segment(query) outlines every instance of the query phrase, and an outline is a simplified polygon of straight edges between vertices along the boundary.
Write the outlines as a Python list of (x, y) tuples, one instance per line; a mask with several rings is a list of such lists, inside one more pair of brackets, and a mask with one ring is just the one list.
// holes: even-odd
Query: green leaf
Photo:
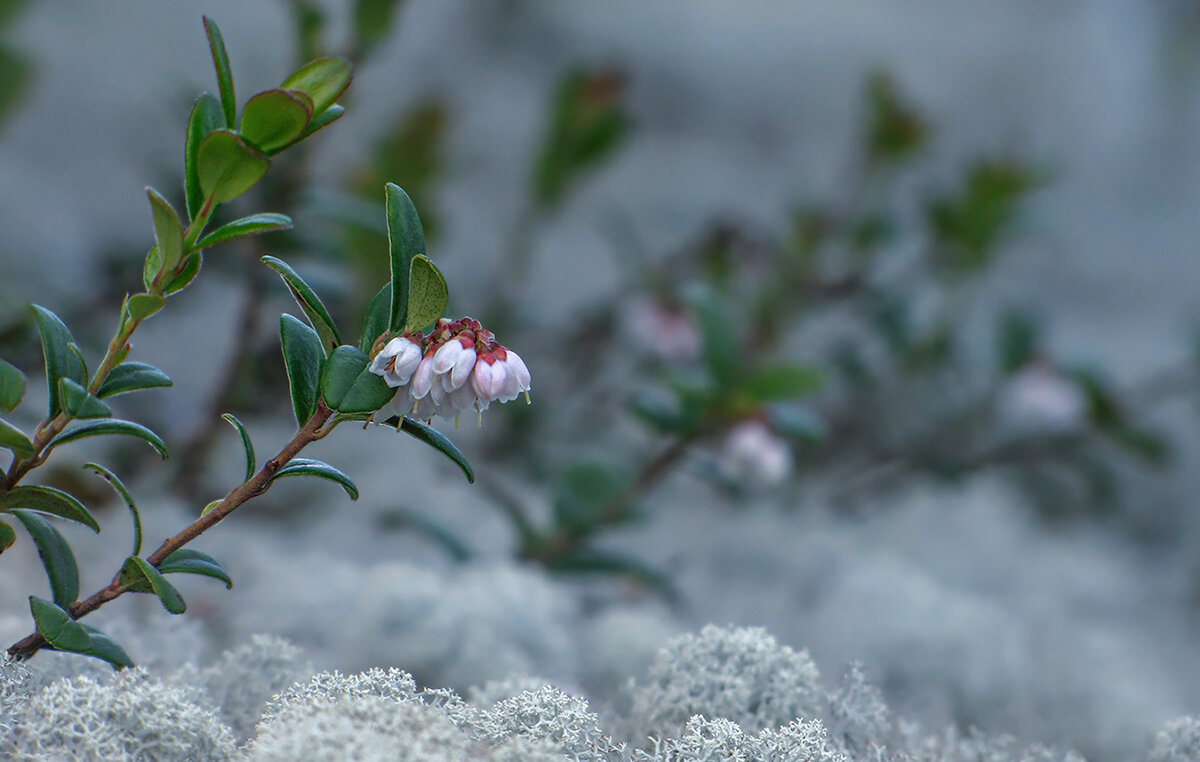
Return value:
[[(143, 283), (147, 291), (152, 290), (162, 270), (162, 257), (156, 244), (150, 250), (144, 263), (143, 272)], [(128, 308), (127, 298), (125, 308)]]
[(310, 122), (306, 131), (300, 138), (305, 139), (337, 120), (341, 118), (344, 114), (345, 110), (342, 106), (335, 104), (313, 118)]
[(90, 637), (90, 647), (75, 653), (92, 656), (103, 660), (118, 668), (135, 666), (133, 662), (125, 651), (110, 637), (94, 626), (82, 623), (78, 624)]
[(332, 106), (349, 85), (352, 78), (352, 66), (348, 60), (338, 57), (328, 57), (314, 60), (302, 66), (282, 82), (281, 88), (287, 90), (298, 90), (307, 94), (312, 100), (314, 114), (319, 114)]
[(279, 274), (320, 338), (321, 344), (326, 354), (341, 344), (340, 336), (330, 315), (322, 302), (309, 285), (283, 260), (270, 256), (264, 256), (261, 261), (274, 271)]
[(139, 511), (130, 493), (122, 481), (109, 469), (99, 464), (88, 462), (82, 467), (92, 471), (107, 481), (124, 501), (131, 514), (134, 535), (132, 555), (140, 555), (142, 539), (142, 528)]
[(35, 319), (41, 337), (49, 395), (49, 417), (53, 418), (62, 411), (62, 401), (58, 379), (67, 378), (86, 385), (86, 371), (76, 349), (72, 348), (74, 341), (65, 324), (53, 312), (37, 305), (33, 305)]
[(33, 443), (22, 431), (0, 418), (0, 447), (10, 450), (18, 457), (27, 458), (33, 455)]
[(246, 461), (245, 481), (249, 481), (253, 476), (256, 470), (256, 457), (253, 445), (249, 435), (246, 429), (239, 419), (230, 413), (224, 413), (221, 417), (232, 426), (239, 433), (245, 453)]
[(130, 421), (115, 419), (105, 419), (86, 423), (63, 432), (49, 442), (46, 449), (48, 451), (62, 444), (88, 437), (104, 435), (123, 435), (135, 437), (146, 442), (152, 447), (165, 459), (168, 455), (166, 445), (158, 435), (146, 427)]
[(203, 22), (208, 40), (218, 82), (221, 104), (225, 126), (231, 129), (236, 126), (236, 96), (228, 57), (222, 36), (215, 22), (207, 17), (203, 17)]
[(185, 288), (196, 276), (200, 270), (203, 260), (201, 252), (197, 250), (188, 256), (179, 275), (175, 276), (167, 285), (164, 291), (165, 295), (171, 295)]
[(137, 556), (130, 556), (126, 560), (118, 576), (118, 583), (134, 592), (156, 594), (166, 610), (173, 614), (183, 614), (186, 610), (186, 603), (180, 594), (165, 578), (161, 572), (144, 559)]
[(822, 373), (816, 367), (800, 365), (779, 365), (761, 369), (750, 376), (743, 387), (744, 392), (756, 401), (765, 402), (795, 398), (809, 394), (820, 388), (822, 381)]
[(101, 418), (107, 418), (113, 415), (107, 405), (88, 393), (83, 386), (68, 378), (62, 378), (60, 382), (60, 395), (64, 409), (74, 418), (78, 419)]
[(432, 428), (424, 424), (406, 417), (399, 421), (394, 417), (385, 422), (390, 425), (399, 425), (399, 429), (421, 441), (451, 459), (463, 472), (469, 483), (474, 483), (475, 477), (471, 468), (465, 457), (449, 438)]
[(223, 581), (226, 585), (227, 589), (231, 589), (233, 585), (232, 579), (218, 562), (210, 556), (200, 551), (188, 548), (181, 548), (168, 555), (159, 565), (158, 569), (162, 574), (175, 573), (187, 573), (211, 577)]
[(235, 132), (225, 129), (218, 129), (209, 134), (201, 143), (197, 152), (197, 170), (201, 191), (206, 198), (212, 196), (218, 204), (227, 202), (243, 194), (258, 182), (268, 172), (270, 161)]
[(705, 363), (713, 377), (720, 385), (727, 386), (732, 383), (740, 371), (742, 359), (740, 349), (731, 319), (717, 294), (707, 287), (697, 287), (689, 295), (689, 301), (696, 315), (701, 330)]
[(364, 315), (362, 332), (360, 337), (359, 348), (365, 353), (369, 354), (376, 340), (382, 335), (388, 332), (389, 324), (389, 313), (391, 302), (391, 284), (387, 283), (373, 296)]
[(38, 631), (52, 647), (58, 650), (70, 652), (81, 652), (91, 647), (91, 638), (87, 630), (69, 615), (64, 606), (58, 605), (34, 596), (29, 596), (30, 608)]
[(23, 397), (26, 386), (26, 377), (19, 369), (0, 358), (0, 409), (11, 412), (20, 402)]
[(386, 39), (392, 25), (400, 0), (356, 0), (353, 7), (352, 18), (354, 34), (360, 49), (365, 55)]
[(118, 365), (112, 370), (100, 387), (96, 396), (102, 399), (134, 391), (152, 388), (171, 387), (173, 382), (163, 371), (150, 364), (138, 362), (126, 362)]
[(598, 512), (601, 507), (619, 496), (628, 482), (608, 466), (593, 462), (574, 463), (563, 472), (556, 487), (553, 506), (556, 519), (561, 526), (584, 531), (590, 530), (600, 518)]
[(321, 368), (324, 357), (320, 339), (314, 330), (290, 314), (282, 314), (280, 324), (281, 344), (291, 397), (298, 425), (303, 426), (315, 412)]
[(651, 426), (665, 432), (682, 431), (688, 427), (689, 422), (684, 416), (678, 401), (661, 393), (642, 393), (634, 397), (630, 403), (630, 409), (633, 414)]
[(388, 402), (395, 394), (395, 390), (389, 387), (382, 377), (370, 372), (368, 356), (358, 348), (344, 345), (337, 347), (326, 362), (321, 376), (320, 389), (321, 397), (330, 408), (345, 414), (374, 412)]
[(406, 318), (406, 324), (409, 329), (418, 332), (422, 332), (434, 324), (445, 312), (448, 299), (448, 291), (445, 279), (436, 266), (426, 256), (418, 255), (412, 259), (409, 286), (410, 290)]
[(243, 137), (263, 152), (269, 155), (277, 152), (300, 138), (307, 128), (313, 116), (313, 109), (310, 99), (302, 92), (298, 94), (279, 89), (265, 91), (254, 96), (244, 106), (240, 132)]
[(380, 528), (394, 531), (405, 530), (414, 532), (442, 547), (454, 561), (462, 563), (469, 560), (475, 555), (467, 542), (446, 525), (419, 511), (400, 508), (395, 508), (380, 516), (379, 523)]
[(147, 186), (146, 191), (151, 205), (156, 244), (161, 261), (161, 270), (172, 273), (183, 257), (183, 226), (176, 213), (167, 200), (153, 188)]
[(276, 473), (272, 480), (293, 476), (311, 476), (326, 479), (337, 483), (342, 486), (352, 500), (357, 500), (359, 496), (358, 490), (349, 477), (339, 470), (322, 461), (299, 458), (295, 458)]
[(186, 210), (190, 219), (194, 219), (202, 208), (205, 198), (201, 189), (197, 167), (197, 157), (200, 144), (211, 132), (225, 125), (221, 104), (211, 93), (205, 92), (197, 98), (189, 119), (185, 147), (185, 182)]
[(610, 552), (586, 548), (582, 548), (553, 562), (554, 571), (570, 573), (620, 575), (631, 577), (664, 598), (668, 602), (674, 604), (682, 600), (680, 593), (669, 576), (633, 558)]
[(9, 524), (0, 521), (0, 553), (13, 545), (16, 539), (16, 533)]
[(20, 485), (0, 494), (0, 511), (7, 512), (16, 509), (27, 509), (57, 516), (87, 526), (98, 534), (101, 528), (93, 516), (80, 501), (68, 493), (48, 486), (32, 486)]
[(12, 509), (11, 514), (17, 517), (31, 536), (48, 577), (53, 597), (56, 603), (64, 607), (68, 606), (76, 600), (79, 594), (79, 577), (77, 564), (74, 555), (65, 539), (51, 523), (39, 513), (22, 509)]
[(999, 369), (1005, 373), (1013, 373), (1032, 360), (1037, 353), (1040, 334), (1040, 328), (1037, 323), (1031, 316), (1014, 311), (1008, 311), (999, 320), (997, 339), (997, 352)]
[(260, 213), (241, 218), (226, 224), (201, 238), (196, 246), (201, 249), (210, 247), (219, 243), (274, 231), (289, 229), (293, 226), (293, 221), (286, 215), (274, 213)]
[(392, 294), (389, 329), (394, 332), (399, 332), (407, 322), (407, 310), (409, 299), (409, 278), (413, 257), (425, 254), (425, 241), (419, 217), (411, 200), (404, 191), (394, 184), (388, 183), (385, 187), (387, 221), (390, 257)]
[(126, 308), (131, 319), (144, 320), (161, 310), (166, 305), (166, 298), (163, 296), (145, 293), (130, 296), (126, 304)]

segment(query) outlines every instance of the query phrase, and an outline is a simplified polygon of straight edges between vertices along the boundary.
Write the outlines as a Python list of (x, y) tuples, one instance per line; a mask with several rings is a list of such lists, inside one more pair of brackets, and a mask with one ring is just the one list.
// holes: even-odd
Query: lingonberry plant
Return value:
[[(351, 478), (330, 464), (297, 455), (346, 420), (386, 424), (408, 433), (451, 458), (473, 482), (472, 469), (451, 441), (421, 421), (475, 410), (479, 417), (492, 401), (507, 402), (530, 390), (530, 372), (516, 353), (497, 343), (494, 335), (473, 318), (445, 319), (449, 291), (439, 270), (425, 254), (424, 234), (415, 206), (398, 185), (386, 185), (385, 209), (390, 252), (390, 277), (369, 304), (358, 343), (347, 344), (316, 292), (283, 260), (265, 255), (261, 261), (282, 278), (308, 322), (284, 313), (280, 320), (280, 339), (297, 427), (295, 435), (260, 468), (248, 430), (231, 414), (223, 416), (238, 432), (245, 452), (245, 480), (208, 505), (192, 523), (144, 555), (141, 520), (133, 495), (114, 471), (94, 462), (85, 467), (109, 482), (128, 506), (133, 525), (132, 551), (108, 585), (82, 600), (76, 556), (50, 517), (82, 524), (98, 532), (99, 524), (82, 501), (60, 488), (22, 483), (60, 447), (87, 437), (120, 435), (140, 439), (167, 457), (164, 439), (142, 424), (115, 418), (105, 400), (113, 396), (172, 385), (166, 374), (151, 364), (129, 359), (134, 331), (198, 276), (205, 249), (232, 240), (290, 227), (291, 219), (279, 213), (259, 213), (205, 231), (220, 206), (244, 194), (267, 174), (273, 156), (299, 143), (343, 115), (337, 100), (351, 82), (350, 62), (338, 57), (319, 58), (300, 67), (277, 87), (254, 95), (238, 110), (227, 54), (218, 27), (206, 18), (204, 23), (217, 75), (219, 96), (205, 93), (197, 99), (189, 120), (185, 148), (185, 215), (181, 218), (161, 192), (148, 188), (155, 242), (145, 261), (142, 292), (126, 296), (120, 308), (116, 332), (92, 374), (67, 325), (48, 308), (32, 306), (42, 344), (49, 399), (48, 414), (31, 435), (0, 419), (0, 446), (12, 454), (0, 484), (0, 512), (22, 526), (36, 547), (48, 575), (52, 600), (29, 596), (36, 631), (7, 649), (12, 656), (25, 659), (46, 648), (91, 655), (122, 667), (132, 662), (121, 646), (98, 629), (77, 620), (125, 593), (155, 594), (169, 613), (182, 614), (187, 605), (166, 575), (185, 573), (213, 577), (232, 587), (232, 580), (216, 559), (187, 545), (282, 477), (307, 476), (333, 480), (354, 500), (359, 494)], [(0, 408), (12, 412), (23, 398), (27, 380), (21, 370), (0, 359)], [(17, 540), (13, 522), (0, 520), (0, 553)]]

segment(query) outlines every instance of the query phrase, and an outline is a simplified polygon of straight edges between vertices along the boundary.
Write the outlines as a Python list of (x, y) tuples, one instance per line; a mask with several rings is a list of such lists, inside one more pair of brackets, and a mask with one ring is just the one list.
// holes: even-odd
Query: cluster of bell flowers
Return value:
[(371, 361), (370, 370), (383, 378), (397, 393), (375, 415), (376, 420), (385, 420), (393, 416), (430, 420), (436, 415), (457, 420), (462, 411), (475, 410), (482, 421), (482, 413), (493, 401), (508, 402), (523, 394), (528, 404), (531, 378), (528, 368), (518, 354), (496, 342), (494, 335), (473, 318), (466, 317), (456, 320), (440, 319), (427, 336), (404, 334), (390, 339)]

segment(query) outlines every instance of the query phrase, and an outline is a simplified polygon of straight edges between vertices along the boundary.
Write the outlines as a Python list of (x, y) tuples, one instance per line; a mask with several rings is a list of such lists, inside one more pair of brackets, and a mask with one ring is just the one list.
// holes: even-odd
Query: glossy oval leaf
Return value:
[(378, 375), (370, 372), (367, 354), (355, 347), (341, 346), (335, 349), (325, 364), (321, 379), (320, 388), (321, 397), (330, 408), (345, 414), (374, 412), (388, 402), (396, 392)]
[(118, 435), (131, 436), (143, 440), (156, 450), (164, 459), (169, 456), (164, 442), (156, 433), (144, 426), (133, 422), (119, 419), (112, 419), (89, 422), (63, 432), (49, 442), (46, 449), (50, 450), (62, 444), (88, 437), (106, 435)]
[(818, 391), (822, 382), (822, 373), (817, 367), (803, 365), (780, 365), (761, 369), (750, 376), (743, 387), (743, 391), (754, 400), (764, 402), (796, 398)]
[(475, 477), (471, 468), (465, 457), (449, 438), (429, 426), (406, 417), (400, 421), (400, 430), (414, 437), (443, 454), (455, 463), (463, 472), (469, 483), (474, 483)]
[(181, 262), (184, 251), (183, 226), (178, 216), (168, 201), (153, 188), (147, 187), (146, 192), (152, 208), (152, 215), (156, 244), (161, 262), (161, 270), (168, 272), (173, 271)]
[(37, 630), (54, 649), (70, 652), (81, 652), (91, 647), (91, 636), (80, 624), (70, 617), (64, 606), (58, 605), (34, 596), (29, 596), (30, 608)]
[(243, 194), (258, 182), (268, 171), (270, 164), (268, 159), (236, 133), (226, 129), (218, 129), (209, 134), (201, 143), (197, 152), (197, 170), (201, 191), (206, 198), (212, 196), (217, 203), (225, 203)]
[(411, 331), (422, 332), (434, 324), (445, 312), (448, 300), (448, 289), (445, 279), (436, 266), (426, 256), (418, 255), (412, 259), (409, 283), (409, 297), (406, 318), (406, 325)]
[(212, 557), (200, 551), (188, 548), (180, 548), (169, 555), (158, 565), (158, 569), (162, 574), (177, 573), (187, 573), (210, 577), (223, 581), (226, 585), (227, 589), (231, 589), (233, 585), (232, 579), (219, 563)]
[(101, 385), (96, 396), (101, 399), (144, 389), (170, 387), (173, 383), (165, 373), (153, 365), (140, 362), (125, 362), (116, 366)]
[(205, 16), (203, 22), (216, 72), (220, 96), (220, 100), (225, 126), (232, 129), (236, 124), (236, 97), (229, 60), (223, 39), (219, 29), (215, 22)]
[(139, 511), (131, 494), (120, 478), (109, 469), (99, 464), (88, 462), (82, 467), (97, 474), (108, 482), (126, 504), (131, 515), (133, 527), (133, 544), (132, 555), (140, 555), (143, 532)]
[(225, 126), (223, 110), (219, 100), (210, 93), (206, 92), (201, 94), (194, 104), (188, 123), (185, 146), (185, 183), (186, 209), (189, 219), (194, 219), (199, 213), (203, 205), (205, 197), (201, 189), (197, 167), (197, 157), (200, 144), (211, 132)]
[(310, 476), (330, 480), (340, 485), (353, 500), (357, 500), (359, 496), (358, 489), (346, 474), (326, 463), (316, 460), (295, 458), (276, 473), (272, 481), (281, 478), (295, 476)]
[(62, 400), (63, 409), (74, 418), (79, 419), (107, 418), (112, 416), (112, 412), (107, 405), (88, 393), (83, 386), (68, 378), (62, 378), (60, 382), (60, 396)]
[(140, 321), (148, 318), (163, 308), (166, 303), (166, 298), (160, 295), (145, 293), (130, 296), (126, 304), (127, 311), (131, 319)]
[(280, 323), (281, 347), (289, 383), (289, 387), (297, 424), (302, 427), (315, 412), (322, 364), (324, 357), (320, 339), (313, 329), (290, 314), (283, 314)]
[(164, 291), (168, 296), (181, 290), (191, 283), (201, 269), (203, 258), (202, 253), (198, 250), (190, 254), (185, 261), (182, 269), (179, 274), (169, 281)]
[(35, 320), (41, 337), (49, 397), (49, 417), (53, 418), (62, 411), (62, 400), (59, 383), (61, 378), (68, 378), (81, 384), (86, 384), (86, 371), (76, 349), (72, 348), (74, 341), (67, 327), (58, 316), (49, 310), (33, 304)]
[(274, 213), (261, 213), (241, 218), (224, 225), (201, 238), (197, 244), (197, 248), (207, 248), (220, 243), (279, 230), (290, 229), (293, 225), (292, 219), (286, 215)]
[(277, 152), (301, 137), (306, 130), (313, 116), (313, 111), (306, 98), (281, 89), (276, 89), (258, 93), (244, 105), (240, 134), (261, 151), (269, 155)]
[(341, 344), (340, 336), (330, 314), (312, 288), (283, 260), (270, 256), (265, 256), (260, 260), (280, 276), (318, 335), (326, 354)]
[(94, 626), (82, 623), (78, 624), (90, 636), (90, 644), (86, 649), (75, 652), (104, 660), (118, 668), (135, 666), (133, 662), (123, 648), (109, 636)]
[(126, 560), (118, 576), (119, 583), (134, 592), (149, 593), (155, 594), (169, 613), (182, 615), (186, 610), (186, 604), (182, 596), (165, 578), (161, 572), (140, 556), (130, 556)]
[(57, 516), (86, 526), (99, 533), (101, 528), (93, 516), (80, 501), (68, 493), (52, 487), (36, 485), (20, 485), (0, 494), (0, 511), (9, 511), (13, 509), (27, 509)]
[(334, 104), (323, 112), (317, 115), (311, 120), (307, 129), (301, 139), (305, 139), (320, 130), (338, 120), (344, 115), (345, 109), (340, 105)]
[(151, 291), (162, 270), (162, 257), (156, 244), (150, 248), (143, 266), (143, 283), (147, 291)]
[(16, 539), (16, 534), (14, 529), (8, 524), (4, 522), (0, 522), (0, 553), (2, 553), (14, 544)]
[(333, 105), (349, 85), (352, 78), (353, 68), (349, 61), (340, 57), (327, 57), (314, 60), (302, 66), (282, 82), (280, 88), (287, 90), (298, 90), (307, 94), (312, 100), (314, 114), (320, 114)]
[(243, 446), (246, 460), (245, 481), (249, 481), (253, 476), (256, 470), (256, 457), (253, 445), (247, 430), (238, 418), (230, 413), (224, 413), (221, 417), (232, 426), (239, 433)]
[(19, 404), (24, 395), (26, 387), (26, 377), (18, 368), (0, 358), (0, 410), (11, 411)]
[(363, 352), (369, 354), (376, 340), (389, 330), (389, 313), (391, 305), (391, 284), (387, 283), (373, 296), (369, 303), (363, 319), (362, 331), (360, 336), (359, 347)]
[(26, 458), (33, 455), (33, 443), (24, 433), (7, 421), (0, 419), (0, 447), (12, 451), (17, 457)]
[(425, 254), (425, 243), (422, 226), (414, 204), (405, 192), (397, 185), (389, 182), (385, 187), (385, 201), (391, 273), (392, 296), (389, 323), (389, 330), (399, 332), (406, 325), (409, 294), (409, 280), (412, 260), (416, 256)]
[(79, 576), (77, 563), (68, 543), (48, 519), (36, 512), (20, 509), (15, 509), (10, 512), (22, 523), (34, 543), (48, 577), (53, 598), (57, 604), (64, 607), (68, 606), (79, 597)]

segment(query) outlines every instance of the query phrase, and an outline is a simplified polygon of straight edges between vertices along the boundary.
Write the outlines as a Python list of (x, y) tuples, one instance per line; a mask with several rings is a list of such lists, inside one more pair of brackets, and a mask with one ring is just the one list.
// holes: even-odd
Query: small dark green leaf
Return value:
[(340, 105), (335, 104), (316, 116), (310, 121), (307, 129), (300, 139), (305, 139), (336, 121), (344, 115), (345, 109)]
[(253, 445), (249, 435), (246, 429), (240, 420), (230, 413), (223, 413), (222, 418), (233, 426), (240, 436), (244, 449), (246, 461), (245, 481), (249, 481), (253, 476), (256, 470), (256, 457)]
[(226, 224), (201, 238), (197, 244), (197, 248), (204, 249), (223, 242), (279, 230), (290, 229), (293, 225), (292, 219), (283, 214), (271, 213), (260, 213), (241, 218)]
[(147, 187), (146, 192), (151, 205), (156, 244), (160, 260), (160, 268), (168, 273), (177, 267), (183, 256), (183, 226), (176, 213), (167, 200), (153, 188)]
[(90, 636), (90, 644), (88, 648), (76, 652), (101, 659), (111, 664), (115, 667), (120, 668), (135, 666), (133, 662), (125, 651), (110, 637), (97, 628), (87, 624), (79, 623), (80, 627)]
[(197, 152), (197, 171), (202, 194), (206, 197), (212, 196), (218, 204), (227, 202), (243, 194), (258, 182), (268, 172), (270, 161), (235, 132), (225, 129), (218, 129), (209, 134), (201, 143)]
[(16, 539), (16, 533), (9, 524), (0, 521), (0, 553), (13, 545)]
[(53, 312), (37, 305), (33, 305), (36, 323), (41, 336), (49, 396), (49, 417), (53, 418), (63, 410), (59, 384), (59, 379), (68, 378), (82, 384), (86, 384), (86, 371), (76, 349), (72, 348), (74, 341), (65, 324)]
[(362, 332), (360, 337), (359, 348), (365, 353), (370, 353), (375, 341), (389, 329), (389, 313), (391, 302), (391, 284), (387, 282), (372, 298), (364, 316)]
[(127, 310), (131, 319), (138, 320), (144, 320), (161, 310), (167, 304), (164, 296), (143, 293), (130, 296), (127, 303)]
[(281, 345), (294, 409), (298, 425), (303, 426), (315, 412), (322, 364), (324, 358), (320, 339), (314, 330), (290, 314), (283, 314), (280, 319)]
[(422, 332), (434, 324), (443, 314), (446, 308), (448, 299), (448, 291), (445, 279), (436, 266), (426, 256), (418, 255), (412, 259), (409, 286), (410, 290), (406, 318), (406, 325), (411, 331)]
[(326, 354), (341, 344), (340, 336), (332, 319), (324, 305), (309, 285), (283, 260), (270, 256), (263, 256), (262, 262), (279, 274), (320, 338), (323, 349)]
[(232, 129), (236, 126), (236, 96), (228, 56), (221, 33), (215, 22), (207, 17), (202, 17), (211, 52), (217, 77), (221, 104), (225, 126)]
[(159, 565), (158, 569), (162, 574), (175, 573), (187, 573), (211, 577), (223, 581), (228, 589), (232, 589), (233, 583), (230, 577), (220, 564), (212, 557), (200, 551), (188, 548), (181, 548), (168, 555)]
[(172, 386), (172, 381), (163, 371), (150, 364), (138, 362), (126, 362), (118, 365), (110, 372), (98, 391), (96, 396), (103, 399), (125, 393), (145, 389), (167, 387)]
[(64, 409), (75, 419), (106, 418), (111, 417), (112, 413), (107, 405), (88, 393), (83, 386), (68, 378), (62, 378), (60, 382), (60, 395)]
[(340, 484), (353, 501), (359, 498), (359, 491), (349, 477), (339, 470), (321, 461), (307, 459), (295, 458), (276, 473), (272, 480), (292, 476), (312, 476), (333, 481)]
[(240, 132), (244, 138), (263, 152), (269, 155), (277, 152), (301, 137), (307, 128), (313, 116), (312, 103), (304, 93), (291, 93), (284, 89), (267, 90), (254, 96), (244, 106)]
[(395, 184), (389, 183), (385, 186), (386, 212), (390, 256), (392, 295), (389, 323), (389, 330), (399, 332), (407, 322), (407, 310), (410, 290), (409, 279), (412, 261), (415, 256), (425, 254), (425, 242), (421, 223), (415, 207), (405, 192)]
[(140, 555), (142, 539), (142, 528), (139, 511), (130, 493), (124, 484), (117, 475), (104, 466), (94, 463), (86, 463), (83, 467), (94, 472), (106, 480), (124, 501), (131, 514), (133, 526), (133, 546), (132, 555)]
[(449, 438), (432, 428), (424, 424), (406, 417), (399, 421), (394, 417), (386, 422), (388, 425), (399, 426), (399, 429), (412, 436), (438, 451), (453, 461), (463, 472), (469, 483), (474, 483), (475, 477), (471, 468), (465, 457)]
[(321, 397), (330, 408), (345, 414), (374, 412), (388, 402), (396, 392), (387, 385), (383, 378), (369, 371), (367, 355), (356, 347), (340, 346), (335, 349), (325, 364), (320, 383)]
[(704, 358), (707, 366), (714, 379), (723, 386), (731, 383), (739, 373), (741, 365), (741, 353), (731, 319), (717, 294), (707, 287), (697, 287), (689, 295), (689, 300), (699, 322), (702, 334)]
[(300, 68), (282, 82), (281, 88), (285, 90), (298, 90), (307, 94), (312, 100), (314, 114), (319, 114), (332, 106), (349, 85), (352, 78), (352, 65), (346, 59), (338, 57), (328, 57), (311, 61)]
[(644, 393), (636, 396), (631, 400), (630, 405), (631, 412), (648, 424), (664, 432), (670, 432), (681, 431), (687, 427), (688, 422), (684, 417), (678, 401), (666, 395), (657, 393)]
[(151, 593), (157, 595), (166, 610), (173, 614), (183, 614), (186, 610), (186, 603), (180, 594), (165, 578), (161, 572), (144, 559), (137, 556), (131, 556), (126, 559), (118, 578), (119, 583), (134, 592)]
[(0, 510), (5, 512), (15, 509), (29, 509), (57, 516), (75, 522), (83, 524), (99, 534), (100, 528), (95, 519), (81, 502), (70, 494), (54, 488), (45, 486), (30, 486), (20, 485), (0, 494)]
[(448, 526), (419, 511), (402, 508), (395, 508), (380, 516), (379, 525), (381, 529), (396, 531), (411, 531), (421, 535), (444, 549), (454, 561), (461, 563), (470, 560), (474, 554), (468, 543)]
[(197, 167), (197, 156), (201, 142), (213, 131), (224, 126), (224, 116), (220, 102), (210, 93), (204, 92), (196, 101), (189, 119), (185, 149), (185, 177), (186, 209), (190, 219), (194, 219), (200, 211), (205, 199), (201, 189)]
[(587, 574), (623, 575), (633, 578), (664, 598), (668, 603), (678, 603), (681, 599), (680, 594), (669, 576), (648, 566), (634, 558), (599, 550), (584, 548), (554, 561), (553, 568), (560, 572)]
[(179, 275), (175, 276), (167, 285), (164, 292), (167, 295), (171, 295), (185, 288), (196, 276), (200, 270), (203, 261), (203, 257), (201, 251), (195, 251), (186, 258), (183, 267)]
[(556, 487), (555, 498), (553, 505), (555, 518), (561, 526), (587, 532), (599, 519), (598, 511), (601, 507), (619, 496), (626, 486), (626, 481), (612, 469), (602, 464), (591, 462), (580, 462), (572, 465), (563, 472)]
[(1013, 311), (1004, 313), (999, 322), (997, 338), (997, 347), (998, 365), (1003, 373), (1013, 373), (1032, 360), (1037, 353), (1040, 330), (1037, 322), (1028, 315)]
[(763, 402), (795, 398), (809, 394), (819, 389), (822, 381), (822, 373), (815, 367), (799, 365), (780, 365), (761, 369), (750, 376), (743, 387), (746, 394), (757, 401)]
[(0, 447), (10, 450), (18, 457), (26, 458), (33, 455), (33, 443), (22, 431), (0, 418)]
[(162, 257), (156, 244), (150, 250), (147, 255), (143, 268), (143, 283), (147, 291), (152, 289), (162, 270)]
[(142, 425), (129, 421), (116, 419), (89, 422), (63, 432), (50, 441), (46, 449), (48, 451), (62, 444), (91, 436), (108, 435), (123, 435), (135, 437), (148, 443), (165, 459), (168, 455), (168, 451), (162, 439), (154, 432)]
[(400, 0), (355, 0), (352, 17), (354, 34), (360, 49), (365, 55), (386, 39), (392, 25)]
[(89, 633), (79, 623), (72, 619), (63, 606), (52, 603), (34, 596), (29, 596), (30, 608), (38, 631), (52, 647), (58, 650), (70, 652), (81, 652), (91, 647), (91, 639)]
[(17, 517), (29, 534), (36, 547), (49, 580), (53, 598), (57, 604), (64, 607), (68, 606), (76, 600), (79, 594), (79, 579), (77, 563), (68, 543), (47, 518), (36, 512), (22, 509), (12, 509), (11, 514)]
[(19, 369), (0, 358), (0, 409), (11, 412), (20, 402), (23, 397), (26, 386), (26, 377)]

